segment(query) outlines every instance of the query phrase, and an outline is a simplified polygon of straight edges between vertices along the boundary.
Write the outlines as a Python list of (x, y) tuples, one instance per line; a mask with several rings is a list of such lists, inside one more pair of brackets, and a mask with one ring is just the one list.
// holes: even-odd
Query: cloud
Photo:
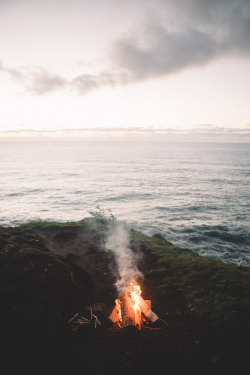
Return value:
[(240, 0), (236, 2), (232, 0), (190, 0), (192, 1), (177, 0), (175, 3), (168, 1), (163, 2), (165, 6), (165, 13), (172, 4), (172, 17), (166, 17), (164, 22), (155, 17), (148, 23), (143, 36), (139, 35), (119, 40), (114, 43), (113, 48), (112, 55), (115, 66), (127, 72), (133, 80), (140, 81), (177, 72), (190, 67), (203, 65), (217, 58), (227, 54), (244, 55), (250, 56), (250, 2), (247, 0)]
[(150, 15), (143, 31), (130, 37), (122, 38), (113, 42), (109, 58), (112, 65), (112, 70), (93, 75), (83, 75), (75, 78), (71, 84), (72, 88), (80, 94), (84, 94), (93, 89), (98, 89), (104, 86), (113, 86), (139, 82), (178, 72), (191, 67), (201, 66), (225, 55), (250, 56), (250, 4), (249, 0), (194, 0), (187, 1), (183, 0), (165, 0), (159, 2), (161, 16)]
[(37, 67), (31, 68), (26, 70), (23, 77), (25, 86), (27, 91), (32, 94), (36, 94), (41, 95), (64, 88), (67, 84), (66, 80), (57, 74), (51, 73), (44, 69)]
[(113, 41), (106, 62), (110, 68), (106, 70), (87, 74), (83, 72), (72, 79), (68, 79), (47, 71), (39, 67), (28, 67), (16, 70), (0, 66), (0, 70), (5, 71), (24, 86), (27, 92), (40, 95), (64, 89), (75, 92), (80, 95), (84, 95), (89, 92), (107, 86), (114, 86), (140, 82), (179, 72), (192, 67), (201, 66), (221, 57), (231, 55), (243, 57), (250, 57), (250, 0), (157, 0), (153, 3), (149, 2), (140, 2), (142, 8), (145, 12), (146, 5), (151, 4), (150, 11), (143, 26), (138, 26), (137, 31), (128, 30), (127, 36)]
[(112, 65), (112, 71), (89, 76), (83, 75), (75, 79), (72, 83), (72, 87), (77, 90), (80, 94), (84, 94), (92, 89), (98, 89), (103, 86), (134, 83), (178, 72), (191, 67), (202, 66), (216, 59), (227, 55), (250, 56), (250, 0), (175, 0), (159, 0), (157, 3), (159, 7), (159, 16), (156, 9), (154, 14), (149, 16), (143, 31), (128, 37), (119, 39), (113, 42), (109, 58)]
[(22, 80), (23, 75), (20, 71), (16, 69), (12, 69), (9, 67), (5, 66), (2, 62), (1, 60), (0, 62), (0, 71), (1, 71), (8, 74), (15, 80)]
[(201, 65), (205, 63), (214, 56), (216, 55), (218, 47), (214, 43), (210, 36), (192, 28), (189, 29), (184, 32), (179, 32), (174, 34), (170, 34), (162, 27), (158, 26), (156, 31), (154, 29), (155, 41), (149, 48), (142, 48), (131, 40), (122, 40), (115, 43), (113, 55), (117, 65), (121, 69), (126, 70), (133, 81), (139, 81), (164, 75), (179, 71), (191, 65)]
[(50, 72), (40, 67), (33, 66), (29, 67), (25, 67), (18, 69), (14, 69), (4, 66), (0, 61), (0, 70), (10, 75), (12, 78), (23, 86), (26, 92), (33, 95), (43, 95), (55, 91), (60, 90), (65, 87), (66, 87), (67, 83), (66, 79), (56, 74)]
[(15, 69), (5, 66), (0, 62), (0, 71), (6, 73), (15, 81), (22, 85), (27, 93), (33, 95), (44, 95), (55, 91), (68, 90), (76, 93), (79, 95), (84, 95), (91, 91), (99, 89), (104, 86), (110, 86), (112, 87), (129, 81), (128, 75), (121, 72), (119, 73), (104, 71), (98, 74), (83, 74), (77, 76), (71, 80), (54, 73), (52, 73), (38, 66), (26, 67)]
[(110, 141), (124, 141), (128, 140), (141, 141), (154, 141), (167, 142), (169, 141), (182, 142), (245, 142), (250, 143), (250, 125), (240, 128), (233, 128), (216, 126), (212, 124), (201, 124), (189, 128), (175, 127), (166, 128), (156, 127), (151, 128), (145, 127), (136, 127), (126, 128), (122, 127), (110, 128), (65, 128), (59, 129), (55, 128), (35, 130), (36, 129), (25, 129), (7, 130), (6, 128), (0, 131), (1, 138), (4, 139), (14, 138), (19, 139), (53, 139), (63, 139), (67, 136), (67, 140), (74, 139)]
[(120, 78), (114, 74), (111, 74), (113, 73), (106, 71), (108, 72), (103, 72), (97, 75), (87, 74), (83, 74), (74, 78), (70, 83), (69, 81), (69, 86), (71, 90), (75, 91), (81, 95), (85, 94), (90, 91), (92, 90), (101, 88), (103, 86), (113, 86), (117, 85), (120, 80)]

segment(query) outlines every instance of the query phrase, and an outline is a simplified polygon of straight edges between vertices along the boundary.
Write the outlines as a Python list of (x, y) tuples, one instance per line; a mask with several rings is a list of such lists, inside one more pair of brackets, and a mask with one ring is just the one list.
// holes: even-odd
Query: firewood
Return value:
[(134, 296), (131, 297), (131, 290), (123, 292), (116, 301), (116, 305), (113, 310), (109, 318), (109, 319), (118, 324), (120, 328), (123, 328), (132, 325), (136, 326), (141, 330), (141, 325), (144, 320), (145, 322), (144, 316), (154, 322), (159, 319), (157, 315), (151, 310), (151, 300), (145, 300), (139, 295), (135, 298), (139, 300), (135, 303)]
[(133, 305), (129, 292), (123, 292), (120, 296), (121, 306), (121, 310), (122, 324), (123, 328), (128, 326), (131, 325), (135, 325), (135, 313)]
[(68, 322), (69, 325), (79, 314), (80, 313), (76, 313)]
[(115, 301), (116, 305), (113, 310), (109, 317), (109, 318), (113, 323), (117, 323), (117, 322), (121, 321), (121, 308), (120, 306), (121, 304), (119, 299), (115, 299), (117, 300)]
[(140, 295), (138, 298), (138, 302), (141, 309), (144, 315), (153, 322), (155, 322), (158, 318), (158, 316), (150, 309), (148, 305), (143, 299)]
[(80, 319), (84, 322), (90, 323), (90, 320), (86, 318), (83, 317), (85, 316), (80, 316)]
[(93, 314), (92, 309), (93, 308), (90, 308), (91, 314), (91, 318), (92, 320), (92, 316), (95, 320), (95, 328), (97, 327), (97, 323), (99, 325), (101, 325), (101, 324), (97, 316)]

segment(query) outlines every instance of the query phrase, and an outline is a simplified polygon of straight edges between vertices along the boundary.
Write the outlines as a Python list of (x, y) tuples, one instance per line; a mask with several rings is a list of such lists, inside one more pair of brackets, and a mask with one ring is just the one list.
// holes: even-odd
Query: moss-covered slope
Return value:
[[(152, 299), (152, 309), (169, 324), (162, 329), (161, 325), (140, 331), (129, 329), (115, 331), (107, 319), (116, 297), (114, 268), (115, 262), (111, 254), (104, 251), (103, 244), (110, 222), (104, 218), (97, 217), (69, 223), (32, 222), (16, 228), (0, 228), (0, 294), (2, 306), (0, 313), (0, 329), (2, 361), (0, 366), (5, 366), (5, 373), (52, 373), (119, 374), (148, 374), (154, 372), (161, 374), (223, 374), (248, 373), (250, 366), (248, 352), (249, 342), (250, 290), (250, 269), (199, 256), (188, 249), (182, 249), (169, 242), (160, 235), (149, 236), (131, 229), (131, 248), (137, 254), (138, 266), (145, 276), (142, 285), (144, 299)], [(91, 327), (79, 329), (76, 334), (72, 333), (66, 321), (76, 313), (90, 314), (84, 309), (93, 304), (98, 307), (96, 312), (103, 325), (97, 329)]]

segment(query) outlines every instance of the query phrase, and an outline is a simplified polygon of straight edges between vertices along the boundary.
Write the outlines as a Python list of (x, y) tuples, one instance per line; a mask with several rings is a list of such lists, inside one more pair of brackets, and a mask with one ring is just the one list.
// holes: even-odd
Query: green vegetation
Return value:
[(56, 231), (69, 230), (73, 230), (86, 229), (87, 225), (85, 220), (81, 220), (83, 221), (75, 222), (58, 222), (38, 221), (33, 221), (20, 225), (20, 228), (24, 230), (29, 232), (38, 231)]
[[(131, 243), (146, 247), (152, 256), (154, 256), (154, 261), (144, 277), (154, 279), (162, 292), (167, 291), (172, 291), (172, 293), (181, 294), (185, 301), (189, 314), (196, 317), (207, 321), (213, 324), (223, 324), (233, 320), (241, 319), (243, 310), (245, 315), (250, 313), (250, 268), (239, 266), (232, 264), (227, 264), (215, 259), (201, 256), (188, 249), (184, 249), (174, 245), (159, 234), (156, 234), (151, 237), (138, 231), (131, 229)], [(108, 216), (103, 210), (90, 212), (92, 217), (76, 222), (65, 222), (67, 223), (35, 221), (21, 225), (21, 228), (29, 232), (36, 232), (40, 233), (51, 231), (81, 231), (94, 234), (96, 239), (102, 240), (110, 227), (116, 220), (111, 212)]]
[(74, 221), (69, 222), (43, 221), (41, 220), (37, 221), (33, 221), (20, 225), (20, 228), (26, 231), (30, 232), (57, 231), (71, 230), (78, 231), (90, 231), (95, 233), (100, 236), (105, 235), (108, 229), (109, 225), (113, 224), (116, 220), (110, 209), (107, 213), (98, 206), (96, 211), (89, 211), (90, 217), (84, 219), (76, 222)]
[(230, 320), (241, 319), (243, 310), (245, 315), (250, 313), (250, 268), (239, 266), (232, 264), (227, 264), (215, 259), (201, 256), (187, 249), (182, 249), (175, 246), (158, 234), (150, 237), (136, 231), (132, 231), (132, 237), (134, 241), (140, 241), (156, 255), (156, 262), (147, 275), (157, 279), (161, 289), (171, 289), (176, 292), (181, 292), (186, 299), (186, 303), (191, 313), (199, 318), (205, 319), (213, 324), (219, 324), (226, 323)]
[(105, 223), (116, 222), (117, 220), (115, 216), (113, 214), (110, 208), (108, 211), (108, 213), (103, 209), (100, 208), (100, 206), (97, 206), (97, 208), (94, 212), (94, 210), (90, 210), (89, 213), (92, 217), (100, 221), (102, 221)]

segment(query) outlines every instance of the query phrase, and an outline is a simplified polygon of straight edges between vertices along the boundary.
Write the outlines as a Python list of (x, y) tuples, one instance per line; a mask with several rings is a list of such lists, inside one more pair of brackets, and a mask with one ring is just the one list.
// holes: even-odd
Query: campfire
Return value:
[(124, 328), (128, 326), (135, 326), (139, 329), (141, 329), (143, 323), (145, 323), (149, 320), (154, 323), (159, 317), (151, 310), (151, 300), (144, 300), (141, 296), (141, 289), (139, 285), (135, 285), (131, 283), (130, 287), (126, 290), (120, 294), (119, 299), (115, 300), (116, 305), (113, 310), (109, 318), (112, 322), (117, 324), (120, 328)]
[[(119, 328), (124, 328), (130, 326), (135, 326), (140, 330), (143, 328), (147, 328), (153, 330), (163, 329), (163, 326), (153, 327), (148, 325), (150, 322), (153, 323), (157, 321), (164, 323), (165, 325), (169, 325), (164, 320), (156, 315), (151, 309), (151, 300), (144, 300), (141, 296), (142, 291), (139, 285), (135, 285), (131, 283), (129, 287), (124, 291), (120, 293), (119, 298), (115, 300), (115, 306), (112, 311), (112, 312), (108, 318)], [(92, 325), (96, 328), (101, 325), (101, 323), (98, 318), (93, 312), (97, 306), (93, 305), (89, 309), (91, 314), (89, 318), (83, 317), (78, 313), (73, 316), (68, 322), (68, 323), (73, 325), (72, 331), (76, 332), (79, 328), (88, 325)]]
[[(163, 329), (160, 327), (156, 327), (157, 323), (154, 327), (149, 327), (148, 323), (153, 323), (157, 321), (167, 324), (164, 320), (158, 317), (151, 309), (151, 300), (145, 300), (141, 297), (142, 292), (140, 287), (135, 280), (143, 280), (143, 275), (137, 266), (138, 255), (130, 246), (130, 231), (124, 223), (114, 222), (110, 228), (110, 232), (105, 243), (105, 251), (114, 255), (116, 279), (115, 286), (119, 296), (115, 302), (115, 306), (112, 312), (108, 318), (119, 328), (124, 328), (130, 326), (135, 326), (140, 330), (145, 327), (151, 329)], [(90, 319), (78, 315), (71, 318), (69, 322), (77, 325), (72, 329), (77, 330), (81, 326), (85, 326), (94, 322), (96, 329), (101, 323), (97, 316), (92, 313), (96, 311), (93, 306), (90, 307), (91, 315)]]

